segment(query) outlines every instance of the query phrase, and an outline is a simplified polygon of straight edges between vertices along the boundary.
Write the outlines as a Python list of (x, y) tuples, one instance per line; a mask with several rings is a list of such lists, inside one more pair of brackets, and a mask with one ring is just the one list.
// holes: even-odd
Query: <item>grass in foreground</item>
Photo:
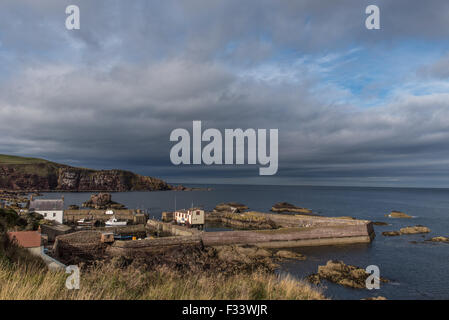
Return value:
[(276, 275), (256, 272), (251, 274), (244, 274), (225, 277), (220, 275), (196, 275), (186, 276), (162, 267), (153, 271), (145, 272), (132, 268), (123, 269), (113, 268), (109, 265), (95, 268), (88, 272), (81, 272), (81, 282), (79, 290), (69, 290), (64, 287), (68, 275), (63, 272), (51, 272), (41, 268), (40, 266), (11, 264), (0, 262), (0, 299), (124, 299), (282, 299), (293, 299), (297, 300), (314, 299), (324, 299), (322, 294), (305, 282), (288, 277), (281, 278)]

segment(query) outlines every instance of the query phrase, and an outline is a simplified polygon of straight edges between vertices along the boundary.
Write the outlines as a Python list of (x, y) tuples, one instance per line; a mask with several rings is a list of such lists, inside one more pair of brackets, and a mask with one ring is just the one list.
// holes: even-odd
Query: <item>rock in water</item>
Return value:
[(285, 202), (279, 202), (272, 206), (271, 211), (274, 212), (289, 212), (293, 213), (306, 214), (311, 215), (312, 213), (313, 215), (312, 210), (306, 208), (298, 207), (292, 204)]
[(434, 237), (430, 239), (430, 241), (435, 242), (449, 242), (449, 238), (447, 237), (441, 236), (437, 236), (439, 237)]
[(398, 231), (386, 231), (381, 233), (383, 234), (381, 235), (388, 236), (399, 236), (402, 234)]
[(232, 202), (228, 202), (230, 203), (221, 203), (217, 205), (214, 209), (214, 211), (221, 212), (228, 212), (239, 213), (249, 209), (248, 208), (246, 205), (238, 203)]
[(87, 201), (83, 203), (83, 207), (88, 207), (96, 209), (105, 209), (109, 208), (116, 209), (125, 209), (125, 205), (119, 204), (113, 201), (110, 193), (99, 193), (97, 194), (92, 194), (90, 200)]
[(276, 256), (280, 258), (287, 259), (291, 259), (304, 260), (306, 259), (304, 255), (290, 251), (286, 250), (281, 250), (277, 252), (276, 251)]
[(417, 225), (417, 226), (401, 228), (399, 231), (390, 231), (382, 232), (382, 235), (387, 236), (397, 236), (401, 235), (414, 234), (429, 233), (431, 230), (428, 228), (424, 226)]
[[(314, 284), (318, 284), (324, 279), (343, 286), (354, 288), (366, 288), (366, 279), (370, 274), (366, 273), (365, 269), (354, 266), (344, 264), (344, 262), (340, 261), (335, 261), (329, 260), (325, 266), (318, 266), (318, 274), (313, 274), (307, 277), (310, 282)], [(388, 282), (388, 280), (380, 277), (380, 281), (384, 282)]]
[(391, 218), (411, 218), (413, 217), (403, 212), (398, 211), (394, 210), (389, 214), (385, 216), (387, 216)]
[(372, 297), (361, 299), (362, 300), (386, 300), (388, 299), (382, 296), (378, 296), (376, 297)]
[(424, 226), (417, 225), (417, 226), (402, 228), (400, 229), (400, 233), (403, 234), (413, 234), (428, 233), (431, 231), (430, 229)]
[(389, 225), (388, 223), (379, 221), (375, 221), (374, 223), (373, 221), (373, 225), (380, 226), (385, 226)]

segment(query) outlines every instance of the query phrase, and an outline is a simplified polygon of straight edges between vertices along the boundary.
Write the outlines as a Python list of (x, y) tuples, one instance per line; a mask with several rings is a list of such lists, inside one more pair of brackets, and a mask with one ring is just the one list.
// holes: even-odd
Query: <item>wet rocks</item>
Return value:
[(292, 251), (286, 250), (280, 250), (275, 253), (276, 257), (283, 259), (293, 259), (300, 260), (304, 260), (307, 258), (303, 255)]
[(381, 235), (388, 236), (399, 236), (402, 234), (398, 231), (386, 231), (381, 233), (383, 234)]
[[(306, 278), (313, 284), (318, 284), (324, 279), (334, 283), (348, 287), (361, 289), (366, 288), (366, 279), (370, 274), (366, 273), (365, 269), (361, 268), (355, 266), (347, 265), (342, 261), (329, 260), (326, 265), (318, 267), (318, 273), (310, 275)], [(384, 282), (388, 282), (388, 279), (381, 278), (380, 281)]]
[(429, 241), (436, 242), (445, 242), (449, 243), (449, 238), (447, 237), (441, 236), (437, 236), (439, 237), (434, 237), (429, 240)]
[(298, 207), (292, 204), (285, 202), (279, 202), (272, 206), (271, 211), (280, 213), (283, 212), (297, 213), (310, 215), (311, 213), (313, 216), (312, 210), (306, 208)]
[(243, 213), (227, 213), (223, 214), (220, 218), (223, 225), (229, 226), (241, 229), (250, 230), (260, 230), (277, 229), (278, 225), (270, 219), (266, 218), (266, 217), (255, 212), (245, 212)]
[(385, 222), (376, 221), (372, 223), (374, 224), (372, 225), (381, 226), (388, 226), (389, 224)]
[(388, 231), (382, 232), (382, 235), (387, 236), (398, 236), (402, 235), (417, 234), (428, 233), (432, 230), (424, 226), (418, 225), (416, 226), (411, 226), (403, 228), (402, 228), (398, 231)]
[(400, 231), (401, 234), (415, 234), (428, 233), (432, 230), (424, 226), (418, 225), (417, 226), (401, 228)]
[(248, 208), (246, 205), (234, 202), (231, 202), (227, 203), (221, 203), (217, 205), (214, 209), (214, 211), (219, 212), (228, 212), (237, 213), (242, 212), (246, 210), (248, 210)]
[(391, 218), (411, 218), (413, 217), (403, 212), (394, 210), (389, 214), (385, 216), (387, 216)]

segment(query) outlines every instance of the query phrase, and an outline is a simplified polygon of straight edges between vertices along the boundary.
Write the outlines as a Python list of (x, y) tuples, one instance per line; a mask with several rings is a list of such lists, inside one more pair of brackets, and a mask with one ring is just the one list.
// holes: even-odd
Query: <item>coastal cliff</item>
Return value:
[(48, 161), (43, 159), (19, 157), (6, 155), (0, 155), (0, 189), (12, 190), (29, 191), (39, 190), (40, 191), (135, 191), (171, 190), (176, 189), (164, 181), (156, 178), (140, 175), (129, 171), (119, 170), (97, 170), (75, 167)]

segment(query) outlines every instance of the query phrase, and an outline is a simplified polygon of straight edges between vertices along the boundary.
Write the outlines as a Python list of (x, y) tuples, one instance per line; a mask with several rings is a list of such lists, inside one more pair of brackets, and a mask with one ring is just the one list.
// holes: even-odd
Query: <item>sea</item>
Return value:
[[(162, 211), (201, 206), (206, 210), (211, 210), (220, 202), (238, 202), (246, 205), (252, 210), (268, 212), (273, 204), (283, 201), (311, 209), (319, 215), (332, 217), (345, 216), (388, 223), (388, 226), (375, 226), (376, 238), (369, 244), (295, 248), (308, 258), (303, 261), (289, 260), (282, 263), (277, 271), (281, 275), (289, 274), (300, 279), (317, 272), (318, 265), (324, 265), (329, 260), (341, 260), (345, 263), (365, 268), (373, 264), (379, 268), (381, 277), (389, 279), (390, 283), (381, 283), (379, 289), (357, 289), (347, 288), (324, 281), (319, 286), (325, 295), (332, 299), (358, 299), (381, 296), (391, 299), (449, 299), (449, 244), (425, 241), (434, 236), (449, 236), (449, 189), (395, 188), (355, 187), (295, 186), (229, 185), (188, 185), (192, 187), (209, 187), (213, 190), (183, 191), (126, 192), (112, 193), (112, 200), (124, 204), (129, 208), (146, 210), (152, 218), (160, 218)], [(405, 235), (394, 237), (382, 236), (383, 231), (398, 230), (405, 226), (424, 225), (431, 229), (431, 233), (422, 235)], [(66, 207), (72, 204), (80, 205), (89, 198), (91, 193), (65, 193), (45, 193), (42, 198), (58, 198), (64, 195)], [(393, 210), (399, 210), (411, 215), (413, 219), (396, 219), (385, 217)], [(226, 228), (207, 227), (205, 231), (226, 230)]]

